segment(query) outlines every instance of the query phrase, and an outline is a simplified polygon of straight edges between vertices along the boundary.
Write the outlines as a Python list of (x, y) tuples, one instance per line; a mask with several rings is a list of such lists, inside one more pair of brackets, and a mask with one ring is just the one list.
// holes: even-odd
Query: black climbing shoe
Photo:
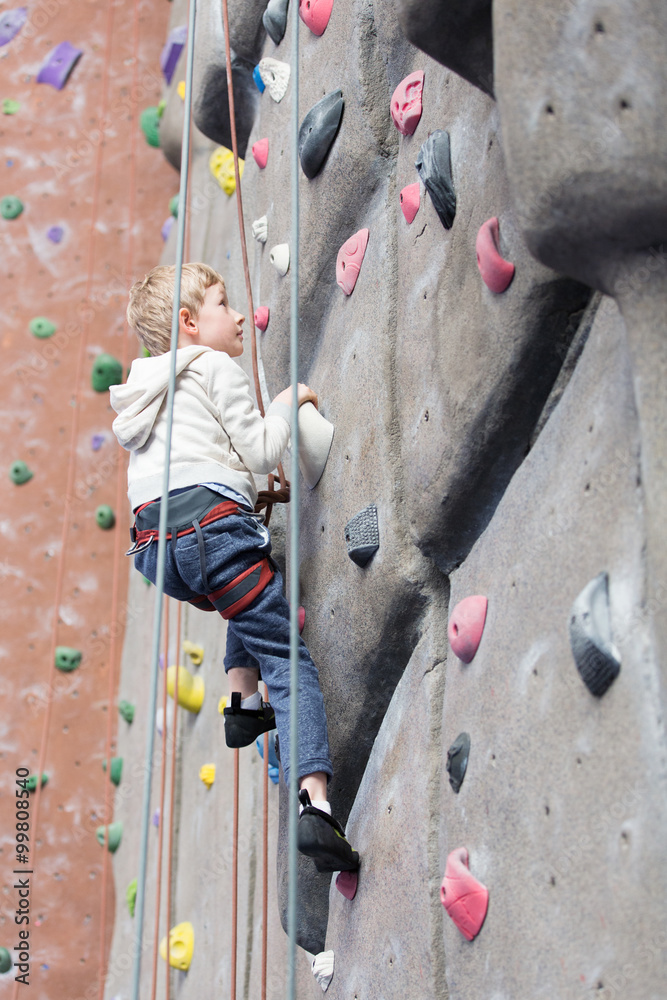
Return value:
[(349, 871), (359, 868), (359, 855), (349, 844), (339, 823), (332, 817), (312, 805), (308, 791), (301, 788), (298, 797), (303, 807), (298, 824), (298, 848), (301, 853), (313, 858), (318, 872)]
[(251, 745), (260, 735), (271, 730), (276, 727), (274, 709), (266, 702), (262, 702), (260, 708), (255, 710), (241, 709), (241, 693), (233, 692), (231, 696), (231, 706), (224, 709), (224, 720), (226, 744), (231, 748), (239, 748)]

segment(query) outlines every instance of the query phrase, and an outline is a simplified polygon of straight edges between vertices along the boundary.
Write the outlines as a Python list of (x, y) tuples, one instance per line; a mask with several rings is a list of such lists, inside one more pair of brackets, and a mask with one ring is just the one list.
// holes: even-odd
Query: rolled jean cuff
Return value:
[[(323, 772), (327, 774), (329, 781), (333, 775), (332, 764), (328, 758), (311, 758), (308, 760), (299, 764), (298, 770), (300, 779), (308, 775), (319, 772)], [(286, 784), (289, 784), (289, 768), (286, 770), (283, 762), (283, 770), (285, 777)]]

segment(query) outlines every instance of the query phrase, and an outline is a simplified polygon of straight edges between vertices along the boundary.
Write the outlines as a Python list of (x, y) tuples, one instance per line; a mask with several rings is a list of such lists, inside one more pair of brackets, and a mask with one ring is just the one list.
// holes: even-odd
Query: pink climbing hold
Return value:
[(268, 307), (258, 307), (254, 314), (254, 319), (255, 325), (262, 333), (266, 330), (269, 320), (269, 316), (270, 312)]
[(261, 169), (265, 169), (268, 159), (269, 141), (268, 137), (257, 141), (252, 147), (252, 154), (256, 162)]
[(301, 634), (303, 630), (305, 623), (305, 609), (303, 606), (299, 606), (298, 613), (298, 621), (299, 633)]
[(338, 253), (336, 267), (336, 277), (337, 283), (348, 297), (355, 287), (368, 242), (369, 230), (365, 228), (360, 230), (346, 241), (341, 247)]
[(441, 888), (441, 901), (450, 917), (464, 936), (470, 941), (476, 937), (484, 922), (488, 907), (488, 889), (472, 875), (469, 869), (468, 851), (463, 847), (451, 852), (447, 859), (446, 869)]
[(301, 19), (310, 29), (317, 36), (321, 36), (324, 32), (329, 22), (333, 5), (333, 0), (299, 0), (299, 15)]
[(351, 871), (340, 871), (336, 879), (336, 887), (343, 896), (349, 900), (355, 899), (358, 883), (358, 869)]
[(488, 601), (486, 597), (479, 595), (474, 595), (466, 598), (459, 602), (451, 613), (448, 628), (448, 635), (451, 647), (456, 656), (465, 663), (470, 663), (476, 654), (483, 633), (487, 611)]
[(498, 249), (499, 235), (499, 223), (496, 216), (486, 221), (479, 229), (476, 241), (477, 262), (483, 280), (491, 291), (498, 294), (504, 292), (511, 282), (515, 272), (514, 264), (504, 259), (500, 254)]
[(422, 97), (424, 77), (424, 71), (417, 71), (404, 78), (397, 86), (392, 96), (390, 107), (392, 118), (397, 129), (405, 136), (412, 135), (415, 131), (422, 114)]
[(403, 188), (400, 193), (401, 209), (408, 224), (411, 224), (416, 215), (420, 205), (420, 185), (418, 181)]

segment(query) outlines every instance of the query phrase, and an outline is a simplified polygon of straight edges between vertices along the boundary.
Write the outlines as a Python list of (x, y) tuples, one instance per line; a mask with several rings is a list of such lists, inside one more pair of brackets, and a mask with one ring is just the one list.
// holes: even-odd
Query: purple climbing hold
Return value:
[(51, 241), (55, 243), (59, 243), (62, 239), (64, 235), (64, 229), (60, 226), (51, 226), (47, 232), (47, 238)]
[(21, 29), (25, 23), (27, 18), (27, 7), (23, 7), (12, 10), (6, 11), (0, 16), (0, 47), (9, 43)]
[(49, 55), (36, 77), (38, 83), (47, 83), (59, 90), (63, 88), (75, 65), (83, 53), (65, 40), (57, 46)]
[(91, 440), (91, 446), (94, 451), (98, 451), (104, 443), (105, 439), (104, 435), (99, 433), (92, 435)]
[(157, 828), (159, 828), (160, 820), (160, 811), (159, 807), (155, 809), (153, 814), (152, 821), (153, 825)]
[(354, 899), (357, 890), (358, 880), (358, 870), (352, 871), (340, 871), (336, 879), (336, 886), (338, 890), (343, 896), (349, 900)]
[(187, 39), (187, 25), (182, 25), (173, 29), (170, 33), (161, 53), (160, 63), (163, 74), (168, 84), (170, 84), (179, 58)]
[(161, 229), (161, 233), (163, 241), (166, 241), (168, 238), (175, 221), (174, 216), (170, 215), (163, 224)]

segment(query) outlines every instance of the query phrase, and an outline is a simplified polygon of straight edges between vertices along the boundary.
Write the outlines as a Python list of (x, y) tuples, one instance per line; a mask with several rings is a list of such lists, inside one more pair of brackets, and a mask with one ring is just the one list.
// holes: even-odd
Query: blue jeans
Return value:
[[(275, 713), (285, 780), (289, 784), (290, 741), (289, 736), (290, 669), (289, 606), (284, 596), (281, 573), (276, 570), (275, 575), (249, 606), (228, 621), (226, 651), (224, 660), (225, 672), (232, 667), (259, 668)], [(164, 592), (177, 600), (185, 601), (217, 591), (233, 581), (241, 573), (271, 553), (269, 531), (249, 513), (239, 509), (237, 514), (230, 515), (202, 528), (205, 548), (207, 582), (203, 579), (197, 538), (194, 532), (178, 538), (174, 549), (168, 541), (166, 551)], [(317, 772), (333, 773), (329, 752), (326, 717), (316, 668), (304, 642), (299, 637), (298, 777)], [(156, 578), (158, 544), (154, 542), (145, 550), (135, 555), (135, 567), (154, 583)]]

